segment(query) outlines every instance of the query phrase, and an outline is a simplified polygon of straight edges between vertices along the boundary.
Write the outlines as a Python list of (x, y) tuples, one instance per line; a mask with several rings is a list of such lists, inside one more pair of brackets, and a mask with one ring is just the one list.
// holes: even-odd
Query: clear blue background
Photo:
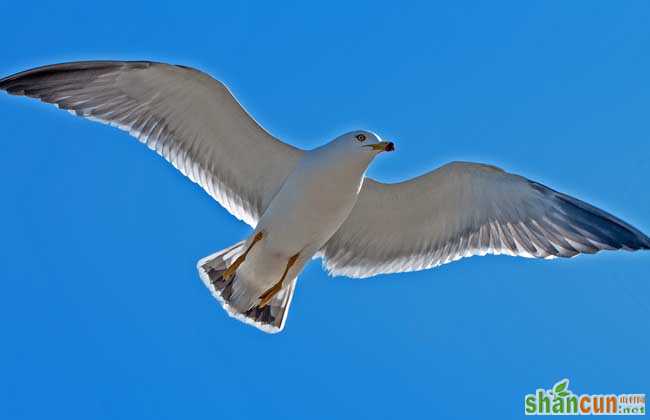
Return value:
[[(242, 239), (250, 231), (160, 158), (122, 132), (77, 118), (32, 100), (1, 95), (0, 100), (0, 230), (0, 417), (5, 419), (80, 418), (233, 419), (384, 418), (521, 418), (524, 394), (567, 377), (576, 393), (649, 392), (650, 254), (610, 253), (552, 262), (499, 257), (471, 258), (430, 271), (358, 280), (328, 277), (315, 261), (302, 273), (285, 332), (271, 337), (228, 318), (197, 277), (195, 260)], [(196, 66), (225, 81), (251, 113), (274, 134), (305, 149), (318, 145), (351, 128), (367, 128), (396, 141), (398, 152), (378, 158), (369, 174), (385, 181), (408, 178), (455, 158), (495, 164), (591, 202), (650, 232), (650, 4), (646, 1), (543, 1), (415, 3), (268, 2), (232, 4), (177, 2), (5, 2), (2, 6), (0, 73), (5, 75), (38, 65), (81, 59), (150, 59)]]

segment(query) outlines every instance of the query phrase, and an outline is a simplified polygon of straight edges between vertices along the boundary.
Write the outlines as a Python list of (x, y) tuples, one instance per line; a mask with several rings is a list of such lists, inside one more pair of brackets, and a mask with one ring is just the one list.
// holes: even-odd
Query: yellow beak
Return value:
[(394, 143), (392, 142), (387, 141), (383, 141), (375, 144), (366, 145), (363, 147), (369, 147), (374, 150), (379, 151), (393, 151), (395, 150)]

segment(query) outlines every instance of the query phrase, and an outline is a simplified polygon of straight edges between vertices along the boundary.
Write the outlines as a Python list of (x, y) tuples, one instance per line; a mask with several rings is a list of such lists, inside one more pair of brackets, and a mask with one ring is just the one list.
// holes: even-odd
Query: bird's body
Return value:
[(294, 170), (288, 177), (263, 214), (256, 227), (256, 231), (264, 231), (269, 252), (285, 253), (289, 256), (299, 252), (308, 260), (325, 244), (347, 218), (355, 203), (363, 181), (365, 171), (371, 160), (371, 155), (352, 161), (346, 158), (345, 148), (325, 148), (321, 147), (305, 153)]
[(356, 277), (426, 269), (473, 255), (500, 254), (538, 258), (568, 257), (605, 250), (650, 250), (650, 238), (616, 217), (585, 202), (490, 165), (456, 161), (413, 179), (390, 185), (365, 177), (366, 168), (380, 152), (393, 150), (393, 144), (368, 131), (355, 131), (341, 136), (314, 150), (301, 150), (272, 137), (249, 116), (222, 83), (195, 69), (154, 62), (93, 61), (52, 65), (29, 70), (0, 80), (0, 89), (12, 94), (34, 97), (84, 117), (114, 125), (132, 134), (194, 181), (237, 218), (254, 228), (249, 237), (197, 262), (200, 277), (230, 315), (270, 333), (282, 331), (298, 277), (307, 262), (318, 255), (329, 274)]
[(373, 156), (372, 154), (354, 155), (347, 153), (350, 146), (343, 141), (336, 147), (322, 147), (305, 152), (278, 192), (262, 215), (254, 231), (244, 244), (244, 249), (250, 245), (256, 233), (263, 232), (263, 239), (253, 246), (242, 264), (238, 266), (235, 286), (245, 291), (235, 297), (233, 305), (240, 311), (245, 311), (255, 305), (257, 298), (274, 285), (282, 276), (288, 261), (294, 254), (299, 256), (286, 275), (286, 279), (295, 279), (306, 264), (336, 232), (346, 219), (354, 206), (363, 181), (365, 171)]

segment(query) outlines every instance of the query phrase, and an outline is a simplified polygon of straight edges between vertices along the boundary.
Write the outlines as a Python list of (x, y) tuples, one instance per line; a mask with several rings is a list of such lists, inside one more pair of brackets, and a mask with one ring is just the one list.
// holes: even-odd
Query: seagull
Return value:
[(364, 176), (368, 167), (379, 154), (395, 150), (394, 143), (380, 138), (376, 133), (364, 129), (346, 133), (313, 150), (301, 150), (270, 135), (246, 112), (223, 83), (198, 70), (184, 66), (146, 61), (85, 61), (43, 66), (0, 79), (0, 91), (36, 98), (82, 117), (109, 124), (129, 132), (201, 187), (235, 217), (250, 225), (253, 231), (244, 240), (199, 260), (197, 266), (200, 278), (229, 315), (270, 334), (283, 330), (299, 273), (312, 258), (321, 258), (325, 270), (331, 275), (357, 278), (427, 269), (474, 255), (498, 254), (547, 259), (595, 253), (602, 250), (650, 250), (650, 238), (622, 220), (587, 203), (491, 165), (455, 161), (408, 181), (386, 184)]

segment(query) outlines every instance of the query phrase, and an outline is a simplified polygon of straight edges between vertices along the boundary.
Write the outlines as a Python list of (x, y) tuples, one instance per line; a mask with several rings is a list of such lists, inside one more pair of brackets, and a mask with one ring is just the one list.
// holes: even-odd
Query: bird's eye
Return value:
[(360, 142), (362, 142), (366, 140), (366, 136), (363, 134), (359, 134), (354, 137)]

